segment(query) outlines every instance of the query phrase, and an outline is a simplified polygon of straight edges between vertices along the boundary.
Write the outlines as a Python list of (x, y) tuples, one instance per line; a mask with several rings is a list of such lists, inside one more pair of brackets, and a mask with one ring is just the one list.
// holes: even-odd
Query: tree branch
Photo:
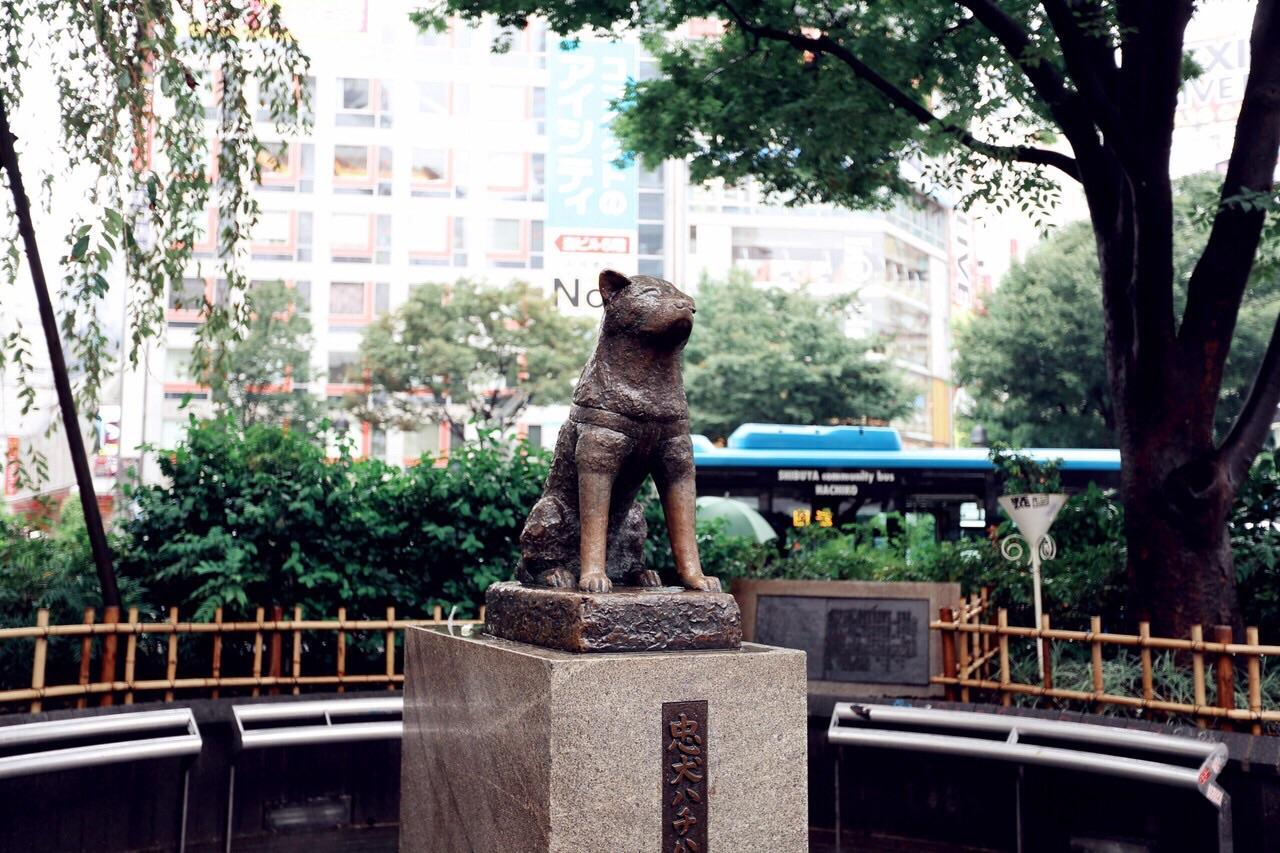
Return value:
[(1115, 101), (1115, 89), (1118, 83), (1118, 68), (1115, 62), (1113, 49), (1108, 40), (1099, 33), (1090, 34), (1082, 27), (1080, 19), (1085, 12), (1082, 7), (1087, 3), (1091, 8), (1095, 22), (1101, 11), (1094, 0), (1041, 0), (1058, 41), (1068, 73), (1106, 136), (1121, 151), (1132, 154), (1132, 139)]
[(993, 0), (955, 0), (958, 4), (968, 9), (995, 37), (1031, 83), (1063, 130), (1078, 155), (1095, 150), (1100, 147), (1094, 123), (1082, 106), (1080, 96), (1068, 90), (1060, 72), (1052, 63), (1037, 57), (1029, 35), (1023, 27)]
[(1177, 339), (1184, 364), (1202, 367), (1202, 393), (1211, 393), (1214, 403), (1265, 219), (1267, 204), (1258, 202), (1272, 193), (1277, 151), (1280, 146), (1280, 0), (1259, 0), (1251, 38), (1252, 63), (1246, 84), (1231, 154), (1217, 212), (1206, 246), (1191, 275), (1184, 319)]
[(1002, 146), (978, 138), (965, 129), (947, 122), (934, 114), (914, 97), (889, 81), (865, 63), (841, 43), (824, 34), (814, 37), (761, 24), (752, 24), (727, 0), (722, 0), (722, 4), (731, 14), (743, 32), (761, 38), (787, 43), (799, 50), (832, 55), (839, 59), (853, 71), (855, 75), (884, 95), (892, 104), (903, 110), (922, 125), (936, 127), (956, 137), (961, 144), (986, 157), (1054, 167), (1076, 180), (1080, 180), (1079, 168), (1074, 158), (1063, 153), (1031, 146)]
[(1262, 448), (1275, 416), (1277, 406), (1280, 402), (1280, 315), (1278, 315), (1271, 339), (1241, 412), (1217, 454), (1233, 489), (1246, 475), (1254, 459)]

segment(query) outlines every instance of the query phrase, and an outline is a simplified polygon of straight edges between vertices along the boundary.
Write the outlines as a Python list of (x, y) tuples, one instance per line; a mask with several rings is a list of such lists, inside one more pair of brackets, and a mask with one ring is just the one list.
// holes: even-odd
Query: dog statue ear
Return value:
[(604, 302), (608, 302), (619, 292), (630, 284), (630, 279), (621, 273), (610, 269), (605, 269), (599, 274), (598, 287)]

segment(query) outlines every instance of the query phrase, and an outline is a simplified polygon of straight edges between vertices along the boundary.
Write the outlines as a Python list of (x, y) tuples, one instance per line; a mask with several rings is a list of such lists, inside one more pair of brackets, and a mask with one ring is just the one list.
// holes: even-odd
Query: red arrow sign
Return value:
[(563, 234), (556, 238), (555, 245), (560, 251), (568, 253), (593, 253), (628, 254), (630, 250), (630, 237), (621, 235)]

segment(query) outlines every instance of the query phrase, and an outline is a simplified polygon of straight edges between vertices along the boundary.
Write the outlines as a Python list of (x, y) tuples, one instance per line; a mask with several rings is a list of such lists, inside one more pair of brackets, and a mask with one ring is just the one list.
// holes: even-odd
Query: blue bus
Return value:
[[(892, 512), (934, 516), (937, 537), (948, 540), (983, 533), (988, 519), (998, 518), (996, 499), (1001, 490), (986, 448), (904, 449), (898, 430), (884, 427), (743, 424), (729, 438), (725, 447), (715, 447), (703, 436), (693, 436), (698, 495), (730, 496), (757, 509), (780, 534), (790, 527), (812, 524), (838, 525)], [(1040, 461), (1060, 460), (1065, 491), (1079, 491), (1092, 482), (1105, 489), (1119, 486), (1120, 459), (1118, 450), (1037, 448), (1022, 451)]]

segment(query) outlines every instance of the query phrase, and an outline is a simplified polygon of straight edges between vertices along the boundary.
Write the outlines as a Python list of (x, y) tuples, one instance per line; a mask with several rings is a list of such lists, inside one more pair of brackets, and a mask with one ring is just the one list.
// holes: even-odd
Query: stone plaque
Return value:
[(802, 649), (807, 652), (807, 675), (812, 680), (876, 684), (929, 685), (928, 599), (852, 598), (760, 595), (756, 606), (755, 641), (770, 645)]
[(709, 741), (707, 734), (707, 700), (662, 703), (661, 747), (663, 812), (662, 853), (707, 853)]

